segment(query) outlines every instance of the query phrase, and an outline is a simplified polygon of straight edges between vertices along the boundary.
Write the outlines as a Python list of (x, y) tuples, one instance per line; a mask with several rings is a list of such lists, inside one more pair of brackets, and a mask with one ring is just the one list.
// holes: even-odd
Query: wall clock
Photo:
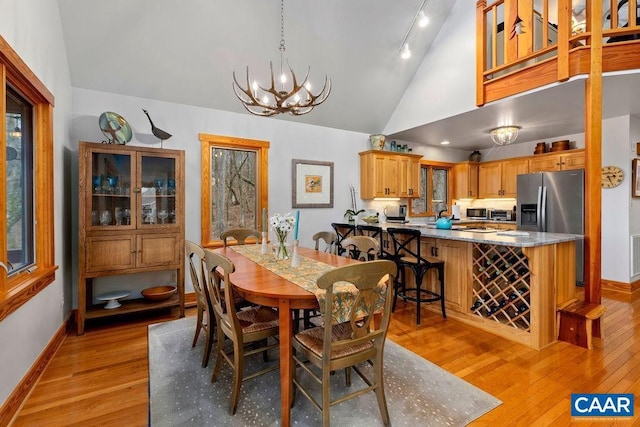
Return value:
[(603, 166), (601, 173), (601, 188), (612, 188), (616, 187), (622, 183), (624, 178), (624, 172), (619, 167), (615, 166)]

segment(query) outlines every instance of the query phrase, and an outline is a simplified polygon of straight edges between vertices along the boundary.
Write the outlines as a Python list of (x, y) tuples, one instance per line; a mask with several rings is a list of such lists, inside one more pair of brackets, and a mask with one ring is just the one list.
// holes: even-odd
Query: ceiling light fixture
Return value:
[(401, 51), (401, 56), (403, 59), (407, 59), (410, 58), (411, 54), (408, 43), (405, 43)]
[(16, 126), (13, 131), (11, 131), (7, 134), (11, 137), (17, 138), (21, 138), (22, 137), (22, 133), (20, 127), (18, 126)]
[(491, 138), (494, 143), (498, 145), (507, 145), (513, 143), (516, 139), (521, 128), (520, 126), (510, 125), (506, 126), (501, 126), (495, 128), (490, 131)]
[[(272, 61), (270, 62), (271, 82), (269, 89), (262, 86), (255, 81), (251, 82), (248, 65), (246, 72), (246, 89), (239, 84), (234, 71), (233, 75), (233, 85), (234, 93), (242, 103), (246, 110), (255, 115), (262, 116), (271, 116), (283, 113), (288, 113), (295, 116), (307, 114), (315, 107), (323, 103), (329, 95), (331, 90), (331, 80), (326, 77), (322, 88), (315, 96), (311, 91), (311, 86), (308, 80), (310, 66), (303, 81), (299, 83), (288, 60), (286, 61), (291, 79), (284, 72), (284, 53), (286, 49), (284, 35), (284, 0), (281, 0), (281, 21), (280, 62), (279, 89), (276, 88), (276, 80), (274, 76)], [(291, 84), (286, 84), (290, 80)]]
[(442, 145), (449, 145), (450, 143), (450, 141), (446, 140), (444, 140), (439, 143)]
[(422, 28), (426, 26), (429, 21), (423, 10), (427, 1), (428, 0), (423, 0), (418, 10), (414, 16), (412, 21), (404, 37), (400, 46), (399, 52), (400, 56), (404, 59), (408, 59), (411, 55), (408, 45), (408, 40), (412, 30), (417, 22), (418, 26)]

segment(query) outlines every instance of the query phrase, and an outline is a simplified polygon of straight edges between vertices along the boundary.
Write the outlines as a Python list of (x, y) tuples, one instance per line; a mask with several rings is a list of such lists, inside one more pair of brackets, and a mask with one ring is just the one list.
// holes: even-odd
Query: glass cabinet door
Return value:
[(131, 191), (132, 163), (131, 155), (126, 153), (91, 151), (91, 192), (87, 192), (91, 195), (91, 210), (87, 213), (91, 216), (85, 221), (93, 227), (111, 227), (132, 228), (132, 223), (131, 213), (134, 208), (132, 204)]
[(176, 182), (176, 158), (172, 156), (167, 157), (141, 154), (139, 161), (140, 187), (140, 198), (139, 209), (136, 214), (138, 223), (140, 227), (153, 226), (171, 227), (176, 225), (180, 219), (176, 217), (177, 213), (176, 196), (178, 188), (182, 184)]

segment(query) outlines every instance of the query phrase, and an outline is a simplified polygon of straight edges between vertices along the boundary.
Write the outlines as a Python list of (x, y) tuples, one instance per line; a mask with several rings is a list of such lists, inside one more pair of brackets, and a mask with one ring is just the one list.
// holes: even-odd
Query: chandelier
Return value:
[(234, 70), (233, 75), (233, 87), (235, 95), (242, 103), (246, 110), (255, 115), (262, 116), (271, 116), (283, 113), (288, 113), (295, 116), (307, 114), (312, 111), (314, 107), (323, 103), (329, 95), (331, 90), (331, 80), (326, 77), (322, 89), (315, 96), (311, 91), (311, 86), (308, 80), (310, 66), (303, 81), (299, 82), (288, 60), (286, 62), (290, 76), (290, 80), (284, 70), (284, 53), (286, 49), (284, 35), (284, 0), (281, 0), (281, 24), (280, 57), (280, 72), (277, 86), (273, 70), (273, 65), (270, 61), (271, 80), (270, 87), (266, 88), (255, 81), (251, 82), (248, 65), (246, 72), (246, 88), (242, 87), (237, 80)]
[(508, 125), (510, 126), (502, 126), (495, 128), (490, 131), (491, 138), (494, 143), (498, 145), (506, 145), (510, 144), (515, 141), (521, 128), (520, 126)]

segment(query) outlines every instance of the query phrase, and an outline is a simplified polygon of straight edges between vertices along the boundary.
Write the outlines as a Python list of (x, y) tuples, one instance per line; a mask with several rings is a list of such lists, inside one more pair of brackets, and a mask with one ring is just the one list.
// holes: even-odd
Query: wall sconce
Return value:
[(507, 145), (513, 143), (516, 139), (521, 128), (520, 126), (511, 125), (507, 126), (502, 126), (494, 128), (490, 132), (491, 138), (494, 143), (498, 145)]

